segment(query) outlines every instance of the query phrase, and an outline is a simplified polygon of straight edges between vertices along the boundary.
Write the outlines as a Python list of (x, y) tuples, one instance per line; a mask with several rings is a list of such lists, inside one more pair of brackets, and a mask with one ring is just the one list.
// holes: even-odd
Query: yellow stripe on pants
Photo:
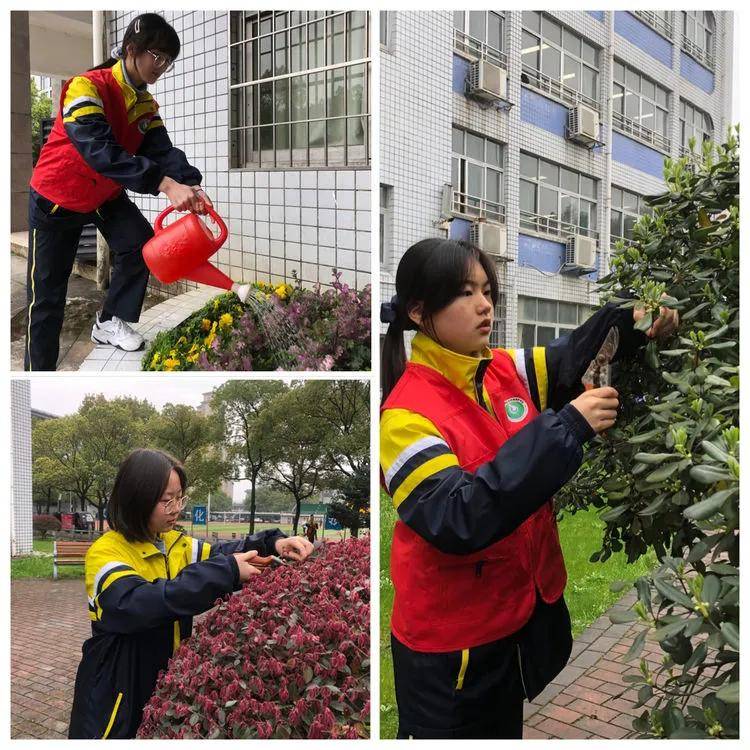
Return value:
[(113, 725), (123, 696), (123, 692), (120, 692), (117, 698), (111, 715), (108, 724), (104, 733), (101, 739), (106, 739), (111, 731)]
[(467, 670), (469, 659), (469, 649), (463, 649), (461, 656), (461, 664), (459, 674), (457, 680), (456, 686), (456, 690), (462, 690), (464, 682), (465, 675)]
[(32, 254), (31, 283), (32, 295), (32, 299), (29, 306), (28, 315), (27, 340), (27, 353), (29, 365), (29, 371), (33, 370), (31, 358), (31, 332), (32, 310), (35, 303), (35, 283), (34, 276), (36, 260), (36, 229), (33, 229)]

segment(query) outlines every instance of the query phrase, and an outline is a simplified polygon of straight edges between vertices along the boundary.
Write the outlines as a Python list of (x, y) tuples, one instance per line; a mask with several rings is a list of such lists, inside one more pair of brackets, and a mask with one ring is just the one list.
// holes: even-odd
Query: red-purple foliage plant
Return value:
[(370, 610), (369, 537), (322, 546), (308, 562), (270, 569), (252, 579), (242, 590), (223, 602), (195, 627), (194, 635), (182, 644), (159, 679), (153, 696), (145, 708), (138, 738), (365, 738), (369, 736), (369, 616)]

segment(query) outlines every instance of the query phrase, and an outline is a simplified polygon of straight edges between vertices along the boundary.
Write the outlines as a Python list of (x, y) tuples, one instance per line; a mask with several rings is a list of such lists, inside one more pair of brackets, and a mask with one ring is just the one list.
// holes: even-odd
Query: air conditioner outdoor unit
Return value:
[(470, 230), (470, 241), (489, 255), (500, 257), (505, 257), (507, 254), (507, 231), (506, 226), (492, 222), (484, 221), (476, 221), (472, 223)]
[(587, 273), (596, 269), (596, 257), (597, 243), (595, 239), (580, 235), (570, 235), (566, 242), (566, 249), (565, 262), (562, 270), (568, 272)]
[(567, 134), (569, 139), (583, 144), (589, 146), (595, 145), (600, 143), (599, 136), (599, 116), (596, 111), (582, 104), (579, 104), (568, 110), (568, 121)]
[(472, 63), (469, 79), (469, 94), (485, 101), (495, 101), (507, 99), (507, 73), (504, 69), (485, 60), (481, 59)]

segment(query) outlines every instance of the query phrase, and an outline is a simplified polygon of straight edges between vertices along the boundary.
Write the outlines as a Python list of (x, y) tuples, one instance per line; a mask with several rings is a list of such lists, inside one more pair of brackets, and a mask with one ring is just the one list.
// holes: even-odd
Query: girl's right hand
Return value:
[(259, 555), (257, 549), (242, 553), (234, 553), (233, 555), (237, 562), (239, 570), (240, 583), (245, 583), (252, 575), (256, 575), (261, 573), (262, 570), (252, 565), (250, 561)]
[(597, 434), (605, 431), (614, 425), (617, 415), (617, 409), (619, 404), (618, 393), (613, 387), (608, 386), (586, 390), (570, 404), (578, 410)]
[(159, 184), (159, 190), (165, 194), (174, 208), (179, 212), (190, 211), (196, 213), (205, 213), (205, 205), (199, 194), (195, 191), (194, 187), (182, 184), (167, 176), (165, 176)]

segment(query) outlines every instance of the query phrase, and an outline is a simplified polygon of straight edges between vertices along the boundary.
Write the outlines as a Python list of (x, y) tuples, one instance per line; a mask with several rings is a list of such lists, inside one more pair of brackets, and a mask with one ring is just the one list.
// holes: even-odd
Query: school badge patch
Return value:
[(518, 397), (513, 397), (505, 401), (505, 409), (507, 417), (510, 421), (515, 423), (523, 421), (528, 414), (528, 407), (524, 400)]

